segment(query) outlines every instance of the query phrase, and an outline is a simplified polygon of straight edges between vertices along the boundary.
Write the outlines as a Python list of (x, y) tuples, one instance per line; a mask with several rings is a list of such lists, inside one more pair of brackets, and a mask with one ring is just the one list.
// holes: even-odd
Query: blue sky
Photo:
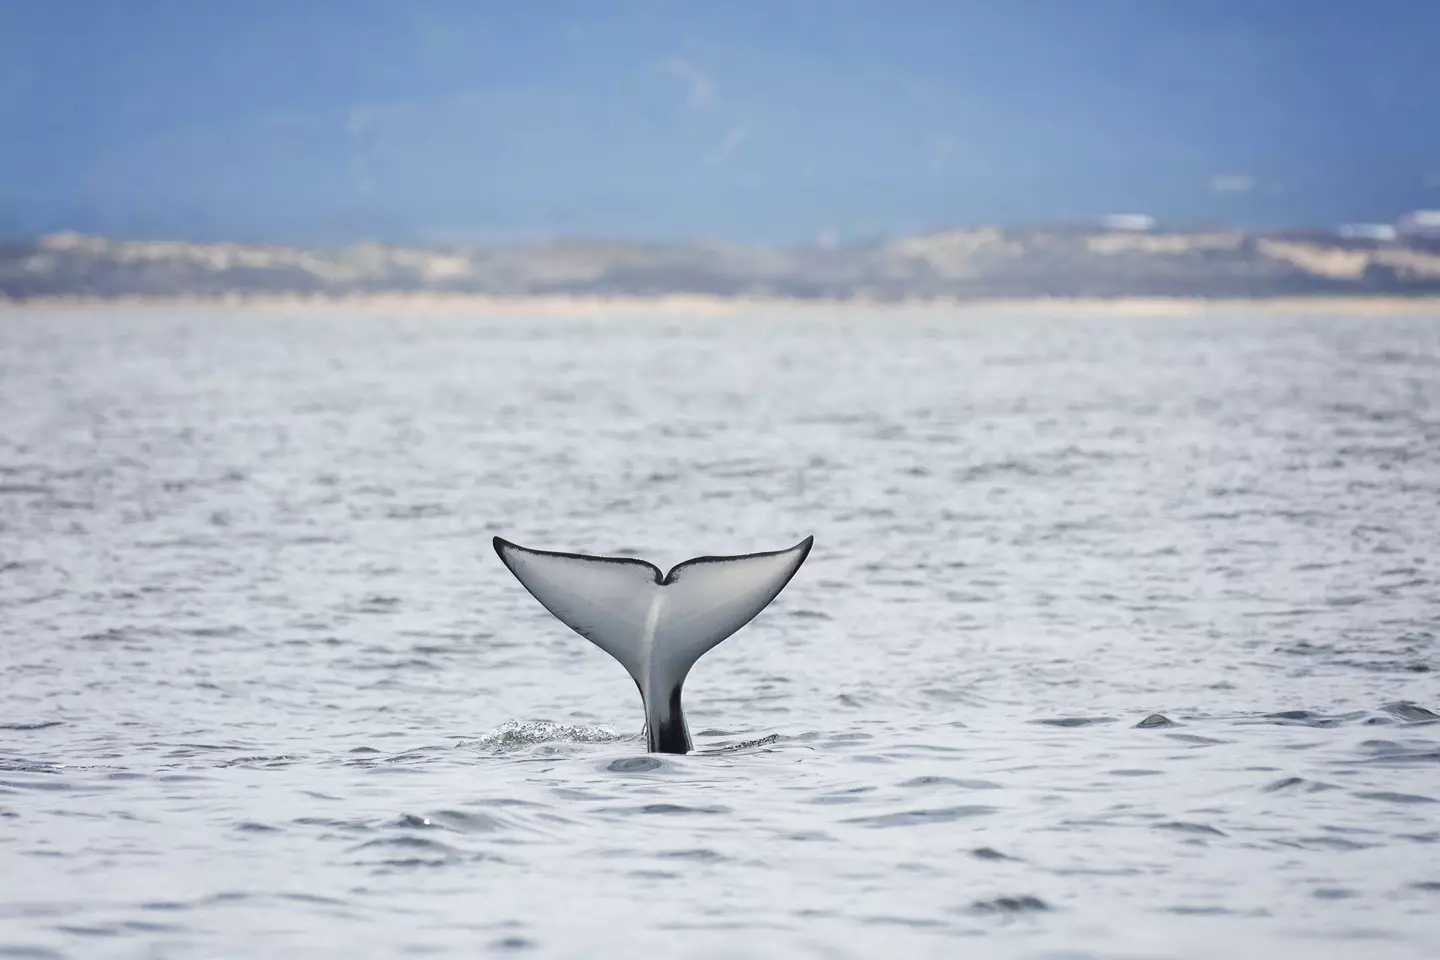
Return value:
[(0, 234), (69, 228), (121, 234), (317, 241), (368, 239), (437, 241), (548, 236), (710, 237), (777, 243), (859, 239), (953, 224), (1029, 222), (1141, 211), (1174, 221), (1216, 220), (1261, 226), (1389, 218), (1440, 199), (1440, 5), (1429, 0), (1249, 0), (731, 0), (705, 3), (680, 0), (289, 0), (7, 0), (0, 12)]

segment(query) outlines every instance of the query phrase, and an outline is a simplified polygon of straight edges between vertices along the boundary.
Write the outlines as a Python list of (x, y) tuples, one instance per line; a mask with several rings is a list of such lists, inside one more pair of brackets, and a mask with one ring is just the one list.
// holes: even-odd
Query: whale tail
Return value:
[(652, 564), (638, 559), (601, 557), (527, 549), (496, 536), (493, 544), (500, 559), (522, 584), (552, 615), (618, 660), (638, 685), (645, 707), (647, 746), (650, 752), (685, 753), (693, 747), (681, 706), (681, 689), (692, 666), (704, 654), (751, 621), (782, 591), (807, 557), (813, 543), (813, 536), (786, 550), (729, 557), (699, 557), (677, 565), (664, 575)]

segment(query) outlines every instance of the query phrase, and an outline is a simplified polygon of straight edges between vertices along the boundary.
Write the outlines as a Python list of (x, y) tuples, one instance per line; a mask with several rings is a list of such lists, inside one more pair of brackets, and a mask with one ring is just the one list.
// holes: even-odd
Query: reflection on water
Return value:
[[(391, 956), (428, 951), (584, 957), (651, 951), (689, 956), (1346, 957), (1430, 958), (1440, 933), (1440, 687), (1436, 687), (1440, 473), (1440, 323), (1422, 319), (995, 319), (904, 314), (571, 322), (116, 313), (6, 313), (0, 342), (0, 956)], [(813, 533), (817, 546), (799, 576), (759, 619), (701, 660), (685, 690), (697, 754), (645, 756), (639, 696), (621, 668), (534, 605), (488, 549), (496, 533), (539, 547), (642, 556), (664, 567), (696, 555), (774, 549)]]

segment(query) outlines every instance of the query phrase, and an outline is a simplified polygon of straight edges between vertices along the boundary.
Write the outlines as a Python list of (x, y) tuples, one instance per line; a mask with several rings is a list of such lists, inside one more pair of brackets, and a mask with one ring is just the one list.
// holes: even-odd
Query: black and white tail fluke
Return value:
[(635, 559), (598, 557), (526, 549), (496, 536), (493, 543), (501, 560), (523, 585), (554, 616), (618, 660), (635, 680), (644, 701), (648, 749), (652, 752), (687, 753), (692, 746), (681, 705), (681, 689), (691, 667), (705, 653), (747, 624), (782, 591), (807, 557), (814, 539), (809, 537), (788, 550), (729, 557), (703, 557), (682, 562), (665, 575), (651, 563)]

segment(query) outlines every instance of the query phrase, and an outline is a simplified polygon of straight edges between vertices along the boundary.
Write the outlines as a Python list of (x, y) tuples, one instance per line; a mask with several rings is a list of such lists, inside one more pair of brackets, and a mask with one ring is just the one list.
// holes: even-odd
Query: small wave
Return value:
[(970, 910), (979, 913), (998, 913), (1007, 914), (1046, 911), (1051, 909), (1047, 903), (1038, 897), (1031, 895), (1022, 895), (1018, 896), (1003, 896), (988, 900), (978, 900), (972, 903)]
[(877, 828), (906, 827), (920, 825), (950, 822), (976, 816), (982, 816), (997, 812), (997, 807), (983, 805), (962, 805), (945, 808), (909, 810), (880, 815), (857, 817), (842, 821)]
[(727, 744), (723, 743), (708, 749), (696, 751), (699, 753), (709, 755), (725, 753), (730, 753), (772, 745), (779, 741), (779, 734), (770, 734), (759, 738)]
[(1408, 723), (1429, 723), (1440, 719), (1440, 715), (1431, 710), (1408, 701), (1402, 701), (1384, 705), (1383, 710), (1398, 720)]
[(1068, 717), (1046, 718), (1028, 721), (1032, 723), (1056, 727), (1079, 727), (1110, 723), (1114, 722), (1115, 718), (1102, 716), (1100, 717)]
[(524, 748), (544, 743), (606, 743), (631, 739), (606, 727), (562, 724), (551, 721), (522, 721), (510, 720), (475, 740), (461, 741), (455, 746), (472, 749), (476, 748), (502, 751)]

